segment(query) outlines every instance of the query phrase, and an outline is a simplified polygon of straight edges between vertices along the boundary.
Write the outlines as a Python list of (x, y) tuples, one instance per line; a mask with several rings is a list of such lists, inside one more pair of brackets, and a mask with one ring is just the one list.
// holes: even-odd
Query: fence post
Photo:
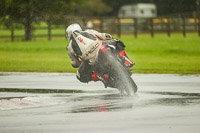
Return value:
[(186, 37), (186, 29), (185, 16), (182, 15), (183, 26), (182, 24), (183, 28), (182, 26), (183, 30), (183, 36)]
[(104, 33), (103, 32), (103, 17), (101, 17), (100, 20), (100, 32)]
[(49, 20), (47, 21), (48, 25), (48, 39), (50, 42), (51, 38), (51, 21)]
[(87, 22), (85, 18), (82, 18), (82, 21), (83, 27), (88, 28), (87, 26)]
[(119, 39), (121, 36), (121, 27), (120, 18), (117, 18), (117, 33)]
[(197, 19), (197, 13), (195, 12), (193, 16), (194, 22), (194, 27), (195, 31), (199, 32), (198, 31), (198, 21), (197, 23), (198, 19), (197, 21), (198, 17)]
[(170, 18), (168, 18), (167, 21), (167, 34), (169, 38), (171, 35), (170, 22)]
[(200, 38), (200, 17), (197, 17), (198, 21), (197, 19), (197, 24), (198, 26), (197, 25), (198, 29), (198, 35)]
[(154, 29), (153, 18), (150, 19), (150, 23), (151, 29), (150, 27), (151, 37), (154, 38)]
[(196, 0), (196, 11), (197, 25), (197, 31), (198, 29), (197, 33), (198, 31), (198, 35), (200, 38), (200, 13), (199, 9), (200, 1), (198, 0)]
[(136, 39), (138, 35), (138, 27), (137, 18), (132, 19), (134, 20), (133, 26), (134, 28), (134, 35)]
[(14, 39), (14, 26), (12, 21), (11, 23), (11, 40), (13, 43)]

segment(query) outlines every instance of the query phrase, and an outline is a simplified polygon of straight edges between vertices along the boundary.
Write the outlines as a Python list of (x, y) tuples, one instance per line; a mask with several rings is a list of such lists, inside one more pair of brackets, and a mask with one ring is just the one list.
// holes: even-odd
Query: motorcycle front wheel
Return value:
[(137, 91), (137, 86), (126, 69), (125, 68), (115, 56), (111, 53), (110, 53), (106, 55), (107, 60), (110, 62), (110, 66), (112, 71), (113, 71), (112, 74), (115, 80), (114, 83), (117, 88), (121, 93), (121, 94), (126, 95), (134, 95)]

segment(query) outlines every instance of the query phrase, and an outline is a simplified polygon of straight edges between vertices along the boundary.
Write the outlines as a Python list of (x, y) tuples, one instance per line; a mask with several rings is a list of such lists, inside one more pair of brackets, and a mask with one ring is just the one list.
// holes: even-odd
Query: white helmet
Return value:
[(77, 23), (73, 24), (72, 24), (66, 28), (66, 36), (68, 39), (69, 41), (70, 39), (70, 38), (73, 32), (76, 31), (82, 31), (82, 29), (79, 24), (75, 24)]

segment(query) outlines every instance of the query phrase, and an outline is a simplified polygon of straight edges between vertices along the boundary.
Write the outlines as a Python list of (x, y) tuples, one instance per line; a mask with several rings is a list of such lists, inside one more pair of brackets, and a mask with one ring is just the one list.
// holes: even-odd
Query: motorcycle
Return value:
[[(137, 91), (137, 86), (131, 77), (132, 74), (130, 69), (131, 68), (124, 65), (124, 59), (120, 58), (117, 53), (116, 50), (116, 48), (112, 45), (107, 44), (103, 44), (99, 49), (97, 60), (97, 63), (94, 68), (94, 71), (99, 73), (100, 74), (99, 79), (100, 80), (104, 83), (105, 87), (109, 87), (116, 88), (119, 90), (122, 95), (134, 95)], [(106, 81), (101, 77), (102, 75), (106, 74), (109, 76), (108, 80)], [(126, 58), (125, 56), (124, 58)]]

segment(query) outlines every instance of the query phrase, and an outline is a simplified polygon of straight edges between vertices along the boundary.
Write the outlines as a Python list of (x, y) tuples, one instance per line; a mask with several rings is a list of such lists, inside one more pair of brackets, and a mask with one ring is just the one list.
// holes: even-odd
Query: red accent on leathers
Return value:
[(106, 81), (107, 81), (109, 77), (107, 76), (109, 75), (105, 74), (101, 77), (99, 77), (99, 73), (95, 72), (93, 72), (91, 76), (91, 80), (97, 82), (95, 81), (101, 80), (101, 78)]
[(127, 54), (125, 50), (123, 50), (118, 53), (119, 57), (123, 59), (124, 61), (124, 65), (128, 67), (134, 66), (133, 65), (133, 64), (128, 58)]
[(99, 80), (98, 79), (99, 74), (95, 72), (93, 72), (91, 76), (91, 80), (95, 81)]
[(107, 76), (109, 75), (105, 74), (101, 77), (106, 81), (107, 81), (109, 77)]
[(127, 54), (125, 50), (121, 50), (123, 51), (120, 51), (118, 55), (122, 58), (125, 56), (127, 56)]
[(125, 66), (129, 67), (133, 64), (130, 62), (125, 60), (124, 63)]
[(95, 35), (99, 40), (103, 40), (103, 39), (99, 37), (99, 36), (95, 34)]

